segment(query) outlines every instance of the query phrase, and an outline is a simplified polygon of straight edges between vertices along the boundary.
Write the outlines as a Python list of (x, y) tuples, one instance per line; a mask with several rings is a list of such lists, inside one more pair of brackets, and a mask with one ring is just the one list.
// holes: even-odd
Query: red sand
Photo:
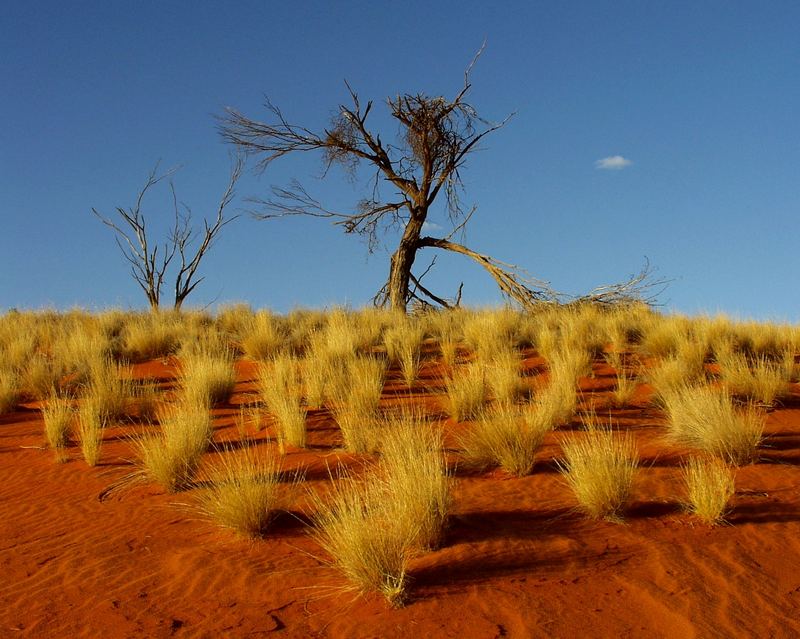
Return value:
[[(99, 501), (98, 494), (130, 470), (130, 446), (123, 438), (133, 427), (118, 427), (107, 432), (100, 467), (88, 469), (75, 448), (68, 463), (56, 464), (50, 451), (40, 450), (43, 424), (33, 403), (0, 419), (0, 637), (404, 637), (800, 637), (800, 402), (797, 397), (769, 414), (761, 462), (739, 469), (730, 525), (714, 528), (698, 524), (680, 510), (680, 454), (658, 441), (664, 429), (661, 415), (641, 400), (635, 407), (614, 412), (614, 418), (636, 435), (644, 465), (624, 524), (588, 521), (573, 511), (573, 498), (554, 466), (559, 440), (574, 434), (563, 428), (548, 439), (533, 475), (518, 480), (503, 473), (457, 473), (454, 508), (443, 548), (412, 561), (410, 600), (404, 609), (390, 609), (380, 597), (356, 597), (339, 589), (342, 583), (297, 517), (282, 515), (267, 538), (248, 542), (212, 525), (190, 508), (191, 494), (168, 495), (156, 486), (140, 486)], [(326, 466), (348, 458), (335, 450), (339, 434), (322, 412), (310, 415), (309, 451), (290, 451), (286, 466), (307, 469), (308, 484), (326, 480)], [(232, 419), (252, 388), (252, 367), (240, 366), (240, 383), (230, 405), (217, 409), (217, 440), (238, 438)], [(597, 364), (597, 378), (586, 383), (599, 403), (612, 385), (609, 370)], [(171, 376), (172, 366), (154, 363), (138, 370)], [(434, 409), (438, 397), (421, 389), (417, 397)], [(389, 382), (387, 392), (402, 385)]]

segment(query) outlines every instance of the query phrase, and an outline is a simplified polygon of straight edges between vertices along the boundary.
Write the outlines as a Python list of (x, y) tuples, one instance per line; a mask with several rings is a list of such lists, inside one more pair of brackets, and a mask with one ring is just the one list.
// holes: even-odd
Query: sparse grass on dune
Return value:
[(60, 392), (62, 388), (62, 381), (66, 372), (62, 367), (60, 363), (41, 353), (35, 353), (21, 373), (21, 383), (22, 389), (36, 399), (43, 400), (55, 389)]
[(791, 378), (791, 373), (785, 363), (785, 356), (779, 361), (774, 362), (761, 356), (749, 361), (745, 356), (728, 351), (720, 354), (717, 359), (720, 369), (721, 378), (728, 392), (733, 396), (760, 403), (767, 406), (771, 406), (784, 395), (787, 389), (787, 385)]
[(446, 380), (446, 408), (449, 415), (454, 421), (460, 422), (468, 420), (477, 415), (488, 400), (488, 388), (485, 367), (475, 362), (455, 371), (452, 377)]
[(550, 373), (551, 379), (554, 383), (563, 384), (571, 384), (575, 387), (581, 378), (590, 374), (592, 369), (592, 360), (590, 355), (587, 351), (580, 347), (571, 346), (566, 347), (553, 353), (548, 361), (548, 366)]
[(282, 452), (287, 444), (298, 447), (304, 447), (306, 442), (306, 408), (303, 404), (303, 391), (300, 372), (300, 362), (294, 356), (276, 356), (272, 361), (262, 366), (259, 373), (258, 385), (261, 396), (268, 409), (275, 419), (275, 428), (278, 442)]
[(383, 390), (386, 368), (386, 362), (374, 358), (359, 357), (351, 359), (339, 372), (340, 378), (331, 382), (332, 412), (341, 432), (345, 448), (351, 452), (362, 453), (377, 449), (380, 429), (376, 418), (379, 401)]
[(618, 408), (622, 408), (630, 403), (636, 392), (638, 385), (637, 379), (624, 371), (619, 371), (617, 375), (615, 387), (612, 393), (612, 401), (614, 406)]
[(702, 458), (692, 457), (683, 467), (683, 477), (687, 493), (685, 508), (688, 512), (696, 516), (704, 522), (711, 525), (722, 523), (728, 507), (729, 500), (734, 495), (735, 481), (735, 470), (721, 459), (710, 457)]
[(182, 336), (185, 332), (180, 314), (160, 311), (140, 314), (127, 323), (121, 333), (121, 349), (123, 356), (132, 361), (142, 361), (165, 357), (175, 354), (179, 348)]
[(203, 402), (208, 406), (225, 401), (229, 398), (235, 384), (235, 373), (232, 351), (225, 349), (200, 348), (188, 349), (181, 355), (180, 382), (181, 392), (192, 402)]
[(20, 385), (20, 377), (18, 372), (10, 367), (4, 367), (0, 369), (0, 414), (7, 413), (14, 409), (18, 402), (20, 393), (19, 389)]
[(461, 331), (461, 323), (463, 319), (463, 311), (450, 310), (426, 314), (426, 325), (429, 332), (435, 339), (439, 347), (443, 364), (450, 372), (455, 367), (458, 359), (460, 344), (463, 338)]
[(328, 398), (328, 392), (331, 387), (331, 380), (337, 378), (336, 368), (340, 367), (341, 363), (314, 349), (312, 340), (312, 347), (301, 360), (300, 367), (306, 404), (310, 407), (322, 407)]
[(259, 311), (253, 315), (251, 319), (242, 330), (240, 341), (241, 348), (245, 355), (251, 359), (265, 361), (275, 356), (284, 350), (287, 344), (286, 336), (277, 319), (272, 313), (265, 311)]
[(213, 431), (211, 417), (204, 404), (192, 404), (185, 401), (162, 409), (159, 414), (160, 434), (148, 436), (133, 443), (141, 465), (139, 473), (141, 478), (156, 482), (169, 492), (175, 492), (191, 486), (203, 455), (211, 442)]
[(128, 366), (114, 362), (111, 358), (107, 357), (94, 362), (90, 371), (88, 384), (83, 390), (83, 396), (88, 399), (104, 413), (106, 420), (118, 419), (130, 413), (132, 409), (132, 404), (135, 394), (134, 385), (131, 379), (131, 372)]
[(297, 488), (298, 477), (287, 483), (282, 482), (279, 460), (271, 454), (258, 451), (255, 447), (247, 446), (237, 451), (222, 449), (206, 474), (210, 486), (202, 490), (197, 497), (199, 510), (210, 519), (242, 536), (255, 537), (264, 536), (278, 509), (286, 507), (291, 491)]
[(402, 605), (406, 595), (408, 561), (413, 555), (438, 544), (450, 502), (449, 484), (441, 451), (440, 435), (427, 424), (414, 417), (400, 416), (388, 425), (381, 449), (381, 462), (358, 480), (346, 474), (339, 479), (327, 497), (313, 496), (315, 528), (312, 535), (331, 558), (331, 562), (345, 577), (346, 583), (342, 588), (362, 593), (379, 592), (394, 606)]
[(78, 437), (83, 457), (89, 466), (96, 466), (100, 459), (103, 440), (103, 432), (108, 423), (108, 414), (103, 406), (95, 396), (90, 395), (82, 400), (79, 410), (78, 423)]
[(60, 397), (54, 394), (43, 403), (42, 410), (45, 438), (49, 447), (55, 451), (56, 458), (59, 462), (65, 458), (65, 449), (68, 442), (75, 411), (72, 398)]
[(581, 509), (591, 518), (615, 521), (619, 520), (624, 506), (628, 498), (638, 463), (638, 456), (633, 439), (628, 433), (624, 434), (616, 433), (608, 429), (596, 429), (562, 442), (564, 459), (561, 464), (564, 477), (574, 493)]
[(578, 404), (578, 396), (575, 385), (552, 378), (550, 384), (535, 394), (531, 407), (540, 420), (547, 423), (551, 429), (569, 424), (575, 416)]
[(654, 393), (654, 402), (658, 405), (663, 406), (667, 398), (678, 390), (688, 386), (699, 386), (708, 384), (708, 380), (704, 373), (691, 365), (687, 365), (686, 361), (674, 356), (663, 360), (648, 370), (645, 376)]
[(506, 346), (497, 350), (488, 360), (481, 359), (481, 364), (485, 367), (487, 384), (491, 392), (492, 398), (497, 402), (513, 403), (522, 398), (529, 391), (522, 377), (520, 368), (521, 360), (519, 353), (516, 349)]
[(552, 430), (552, 424), (540, 407), (536, 405), (523, 407), (507, 403), (500, 403), (487, 410), (482, 411), (475, 423), (462, 436), (460, 442), (466, 462), (471, 465), (482, 467), (498, 466), (510, 473), (519, 476), (527, 475), (532, 471), (538, 451), (547, 433)]
[(392, 606), (402, 606), (406, 594), (408, 561), (415, 541), (394, 524), (391, 511), (386, 509), (386, 495), (382, 482), (368, 479), (359, 480), (346, 475), (339, 478), (336, 484), (326, 497), (312, 496), (314, 528), (311, 535), (330, 557), (330, 564), (341, 572), (345, 579), (342, 590), (352, 590), (361, 594), (376, 592), (382, 595)]
[(462, 322), (461, 333), (465, 344), (474, 355), (477, 361), (488, 362), (499, 350), (517, 350), (521, 339), (520, 329), (523, 325), (523, 316), (520, 312), (507, 308), (497, 308), (464, 313)]
[(432, 424), (419, 412), (403, 412), (385, 417), (380, 448), (379, 476), (384, 483), (387, 496), (387, 507), (394, 510), (393, 520), (412, 537), (411, 546), (422, 550), (438, 548), (451, 502), (451, 481), (448, 476), (443, 451), (442, 434), (440, 428)]
[(764, 419), (763, 413), (750, 405), (742, 407), (735, 406), (727, 392), (711, 388), (684, 386), (665, 396), (664, 403), (668, 419), (668, 432), (671, 439), (676, 442), (716, 456), (732, 464), (739, 465), (751, 462), (757, 458), (759, 445), (762, 438)]
[(411, 387), (416, 381), (418, 377), (421, 359), (421, 351), (424, 334), (422, 327), (407, 319), (384, 331), (383, 338), (389, 360), (398, 363), (404, 380), (407, 386)]

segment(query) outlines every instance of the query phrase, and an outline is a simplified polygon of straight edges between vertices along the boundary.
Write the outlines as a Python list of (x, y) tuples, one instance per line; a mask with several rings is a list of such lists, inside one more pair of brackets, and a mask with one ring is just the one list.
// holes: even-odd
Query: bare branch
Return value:
[(124, 258), (130, 265), (131, 276), (145, 294), (152, 308), (157, 308), (160, 303), (163, 284), (168, 270), (176, 255), (180, 256), (181, 265), (176, 275), (175, 286), (175, 308), (179, 308), (184, 300), (203, 279), (194, 279), (201, 260), (208, 251), (223, 227), (238, 216), (225, 217), (224, 212), (234, 197), (234, 187), (244, 167), (243, 158), (237, 158), (234, 164), (228, 186), (222, 198), (213, 225), (205, 220), (203, 238), (194, 253), (190, 254), (188, 249), (197, 237), (191, 225), (191, 212), (187, 206), (185, 214), (181, 212), (174, 186), (170, 179), (170, 184), (173, 212), (173, 224), (163, 244), (153, 244), (142, 208), (145, 196), (150, 189), (165, 179), (172, 177), (178, 168), (173, 168), (163, 174), (158, 175), (158, 163), (150, 173), (144, 186), (139, 192), (134, 206), (129, 209), (116, 207), (119, 223), (101, 214), (93, 208), (91, 212), (115, 233), (115, 240)]
[(627, 280), (620, 283), (596, 287), (586, 294), (572, 299), (570, 303), (577, 304), (582, 304), (586, 303), (607, 306), (615, 306), (642, 303), (652, 306), (657, 305), (658, 298), (668, 286), (672, 280), (664, 278), (653, 278), (655, 269), (651, 266), (649, 260), (645, 256), (645, 263), (639, 272), (631, 275)]
[(455, 252), (471, 258), (483, 267), (494, 279), (503, 294), (523, 307), (529, 309), (542, 303), (554, 303), (558, 301), (558, 295), (551, 288), (549, 283), (529, 277), (520, 269), (513, 265), (505, 263), (448, 240), (430, 237), (420, 238), (418, 248), (432, 247)]

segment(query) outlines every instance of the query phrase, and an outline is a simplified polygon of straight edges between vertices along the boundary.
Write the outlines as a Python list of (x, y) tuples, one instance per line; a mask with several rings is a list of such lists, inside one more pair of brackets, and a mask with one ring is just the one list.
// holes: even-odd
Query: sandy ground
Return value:
[[(769, 414), (760, 462), (739, 469), (729, 525), (713, 528), (698, 524), (681, 511), (680, 453), (663, 444), (663, 417), (648, 405), (646, 387), (631, 407), (613, 412), (614, 419), (635, 435), (643, 462), (624, 524), (588, 521), (574, 511), (575, 502), (555, 466), (561, 438), (574, 436), (574, 429), (562, 429), (548, 437), (533, 475), (515, 479), (501, 472), (456, 472), (454, 506), (443, 548), (412, 561), (410, 600), (403, 609), (391, 609), (378, 597), (357, 597), (341, 590), (342, 580), (309, 536), (300, 507), (279, 517), (266, 539), (246, 541), (204, 520), (193, 507), (192, 492), (168, 495), (156, 486), (142, 485), (98, 499), (105, 488), (132, 470), (130, 436), (142, 427), (121, 425), (107, 431), (100, 467), (88, 468), (73, 447), (68, 463), (54, 464), (52, 452), (41, 449), (43, 424), (35, 403), (0, 417), (0, 637), (565, 637), (800, 637), (800, 393)], [(309, 450), (288, 452), (285, 468), (305, 468), (309, 487), (326, 480), (328, 468), (358, 461), (338, 451), (338, 432), (325, 413), (310, 414)], [(239, 438), (234, 422), (239, 405), (251, 398), (253, 366), (243, 365), (231, 404), (215, 409), (217, 442)], [(613, 372), (597, 363), (595, 379), (586, 381), (587, 396), (599, 403), (613, 385)], [(439, 403), (430, 368), (413, 396), (434, 411)], [(168, 384), (174, 367), (157, 362), (138, 367), (138, 374), (159, 374)], [(405, 392), (399, 382), (389, 382), (385, 397)], [(256, 445), (272, 446), (261, 431)], [(528, 367), (535, 372), (538, 362), (529, 356)]]

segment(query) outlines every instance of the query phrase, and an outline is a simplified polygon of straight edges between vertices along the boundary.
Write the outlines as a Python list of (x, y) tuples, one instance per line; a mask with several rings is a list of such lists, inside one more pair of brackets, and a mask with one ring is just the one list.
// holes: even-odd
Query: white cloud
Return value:
[(422, 229), (424, 232), (439, 231), (443, 230), (443, 227), (435, 223), (429, 222), (427, 221), (422, 224)]
[(598, 169), (611, 170), (619, 170), (631, 165), (631, 161), (619, 155), (611, 156), (596, 161), (594, 166)]

